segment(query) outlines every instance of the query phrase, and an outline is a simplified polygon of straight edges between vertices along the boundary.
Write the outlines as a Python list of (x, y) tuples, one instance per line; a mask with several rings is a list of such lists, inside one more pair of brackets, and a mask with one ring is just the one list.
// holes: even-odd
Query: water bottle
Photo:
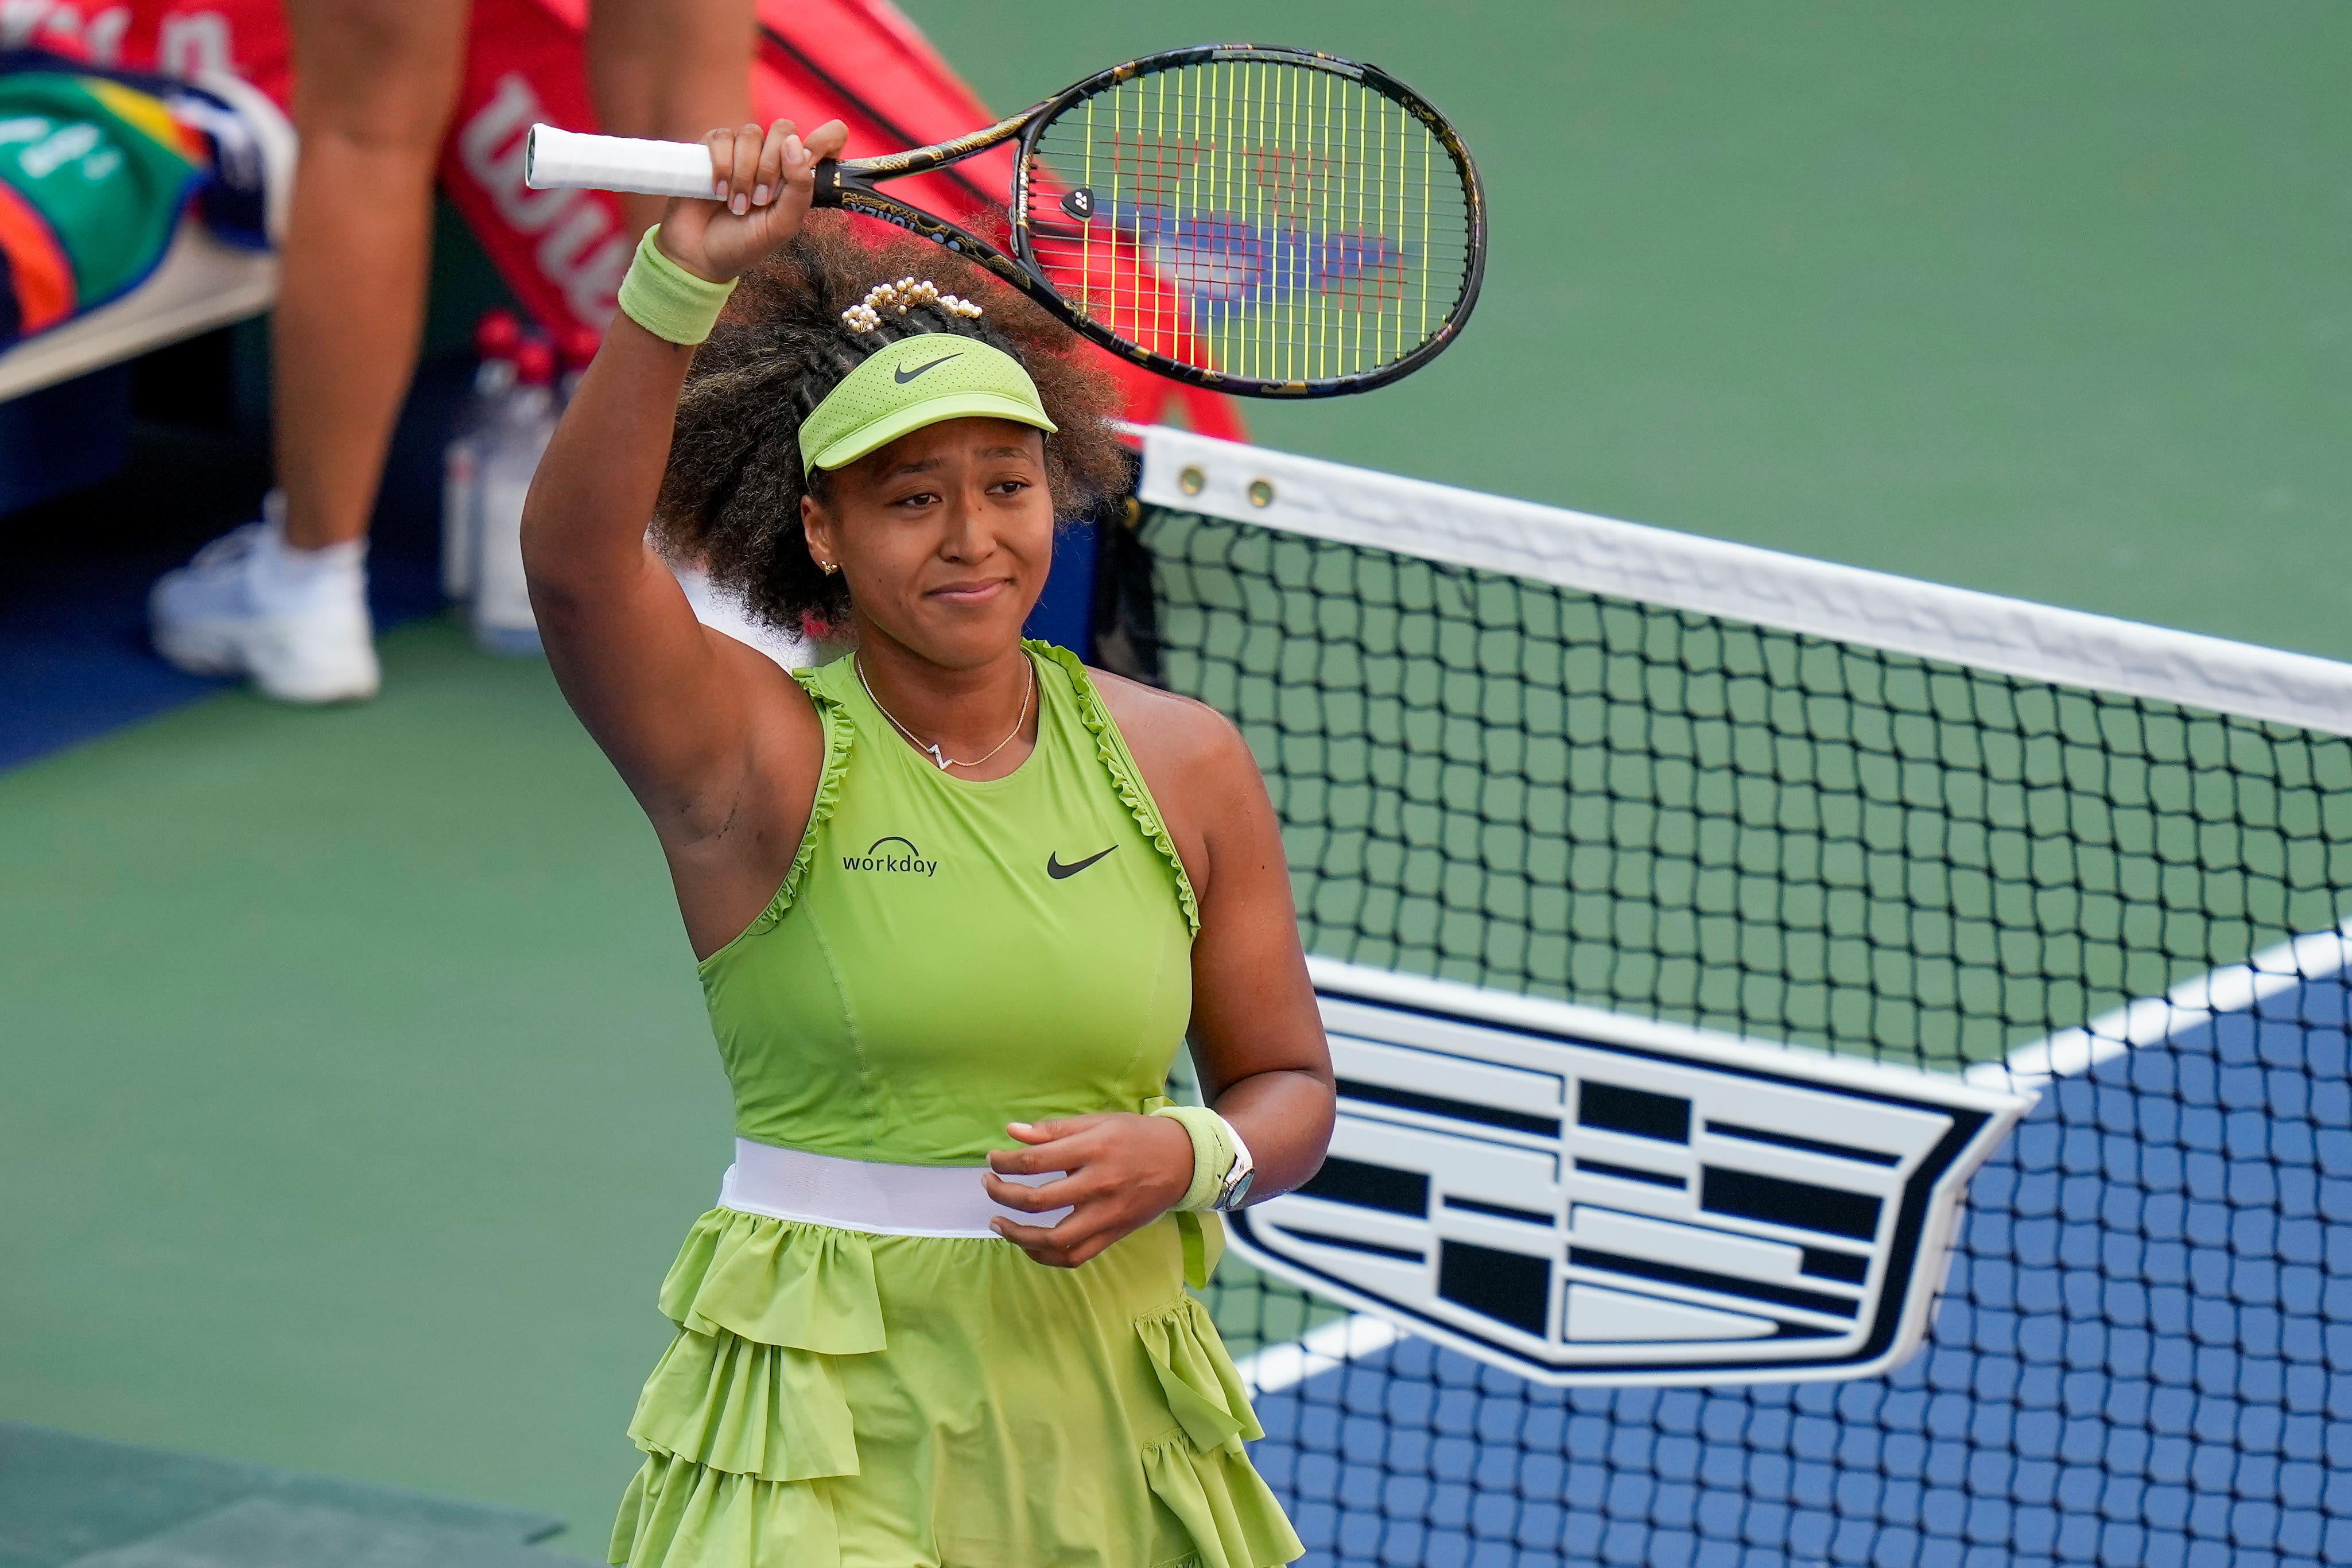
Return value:
[(515, 353), (516, 384), (496, 422), (486, 433), (479, 469), (476, 567), (471, 622), (477, 642), (492, 652), (515, 656), (538, 654), (542, 648), (527, 592), (521, 552), (521, 519), (528, 489), (555, 426), (553, 353), (544, 342), (525, 342)]
[(478, 321), (474, 339), (478, 363), (469, 393), (460, 404), (444, 455), (444, 486), (441, 518), (441, 574), (446, 599), (463, 601), (472, 590), (479, 466), (484, 434), (515, 384), (514, 355), (521, 341), (521, 324), (511, 311), (493, 309)]

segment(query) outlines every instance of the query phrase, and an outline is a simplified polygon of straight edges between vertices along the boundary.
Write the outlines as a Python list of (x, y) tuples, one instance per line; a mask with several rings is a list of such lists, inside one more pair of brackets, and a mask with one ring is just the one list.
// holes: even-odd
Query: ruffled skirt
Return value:
[(679, 1330), (646, 1386), (629, 1433), (646, 1457), (622, 1503), (609, 1560), (640, 1568), (1271, 1568), (1304, 1549), (1242, 1447), (1261, 1434), (1235, 1371), (1202, 1307), (1182, 1290), (1181, 1245), (1173, 1221), (1156, 1222), (1075, 1271), (1044, 1268), (1002, 1240), (876, 1237), (718, 1208), (698, 1220), (661, 1289), (661, 1306)]

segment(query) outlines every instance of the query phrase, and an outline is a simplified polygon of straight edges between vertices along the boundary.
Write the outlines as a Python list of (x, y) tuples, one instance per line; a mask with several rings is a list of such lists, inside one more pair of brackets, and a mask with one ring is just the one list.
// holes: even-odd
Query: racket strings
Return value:
[(1135, 77), (1074, 104), (1040, 130), (1022, 176), (1028, 182), (1033, 255), (1072, 306), (1129, 342), (1193, 367), (1265, 381), (1328, 380), (1364, 374), (1404, 359), (1440, 331), (1460, 309), (1471, 269), (1472, 212), (1462, 169), (1428, 125), (1402, 104), (1347, 77), (1278, 61), (1245, 58), (1195, 61)]

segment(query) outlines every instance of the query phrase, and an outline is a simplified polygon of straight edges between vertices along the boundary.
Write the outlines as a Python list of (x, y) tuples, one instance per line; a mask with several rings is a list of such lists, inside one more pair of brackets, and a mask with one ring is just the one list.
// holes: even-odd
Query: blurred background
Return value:
[[(482, 653), (440, 605), (441, 447), (472, 375), (476, 319), (520, 300), (456, 205), (442, 205), (425, 361), (393, 448), (372, 557), (386, 687), (366, 706), (300, 711), (164, 668), (144, 647), (142, 597), (153, 574), (255, 510), (269, 479), (267, 332), (248, 319), (1, 404), (0, 411), (0, 1419), (411, 1489), (567, 1519), (558, 1549), (594, 1555), (635, 1456), (623, 1433), (636, 1389), (667, 1336), (653, 1289), (727, 1156), (728, 1105), (658, 855), (639, 815), (534, 662)], [(2352, 658), (2352, 561), (2341, 542), (2352, 477), (2352, 12), (2325, 0), (1832, 4), (1242, 3), (1038, 0), (1016, 8), (902, 0), (906, 15), (988, 105), (1010, 112), (1118, 58), (1212, 37), (1298, 43), (1387, 65), (1456, 121), (1486, 177), (1494, 247), (1479, 312), (1461, 343), (1417, 376), (1366, 398), (1239, 410), (1258, 444), (1879, 569), (2339, 658)], [(37, 0), (0, 18), (36, 43), (71, 32)]]

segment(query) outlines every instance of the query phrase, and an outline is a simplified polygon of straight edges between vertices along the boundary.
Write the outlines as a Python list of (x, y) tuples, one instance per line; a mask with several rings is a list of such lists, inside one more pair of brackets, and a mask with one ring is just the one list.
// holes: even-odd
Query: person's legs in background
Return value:
[[(365, 599), (364, 543), (387, 447), (419, 351), (429, 265), (433, 175), (464, 68), (468, 0), (287, 0), (296, 72), (294, 118), (301, 142), (273, 333), (273, 414), (279, 491), (264, 521), (236, 531), (158, 583), (151, 603), (156, 647), (177, 665), (202, 672), (247, 674), (267, 695), (307, 703), (371, 697), (380, 679)], [(689, 140), (746, 116), (753, 0), (604, 0), (593, 7), (589, 43), (590, 79), (603, 127), (614, 133)], [(659, 198), (630, 198), (638, 229), (658, 219)]]
[[(754, 0), (592, 0), (588, 38), (588, 74), (601, 129), (610, 135), (698, 142), (711, 129), (740, 124), (749, 118), (749, 74), (755, 16)], [(622, 198), (629, 235), (638, 235), (659, 219), (665, 198), (630, 195)]]
[(364, 540), (387, 447), (421, 343), (431, 249), (432, 194), (438, 154), (454, 109), (465, 58), (467, 0), (288, 0), (296, 65), (294, 118), (302, 141), (281, 291), (273, 321), (276, 450), (279, 481), (288, 493), (286, 538), (298, 550), (318, 550)]
[(266, 694), (293, 701), (348, 700), (373, 695), (379, 678), (365, 597), (364, 542), (389, 439), (419, 351), (429, 258), (434, 169), (458, 90), (469, 0), (287, 0), (295, 81), (292, 118), (301, 141), (272, 331), (272, 413), (279, 494), (264, 521), (236, 531), (159, 583), (152, 601), (156, 647), (175, 663), (209, 672), (250, 674)]

